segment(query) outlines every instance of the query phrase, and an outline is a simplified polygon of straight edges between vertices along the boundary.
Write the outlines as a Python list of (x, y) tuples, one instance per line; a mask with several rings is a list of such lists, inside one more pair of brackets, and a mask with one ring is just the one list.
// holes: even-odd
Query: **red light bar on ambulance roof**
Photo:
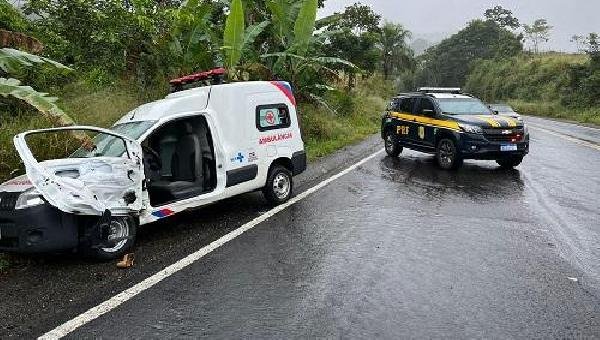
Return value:
[(207, 71), (193, 74), (174, 79), (169, 82), (171, 89), (171, 93), (182, 91), (197, 87), (212, 85), (216, 85), (223, 84), (226, 71), (223, 67)]

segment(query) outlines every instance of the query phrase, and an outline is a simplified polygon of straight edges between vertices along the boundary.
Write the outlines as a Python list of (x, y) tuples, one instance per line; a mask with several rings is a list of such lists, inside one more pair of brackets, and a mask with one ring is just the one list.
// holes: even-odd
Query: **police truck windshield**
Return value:
[(438, 104), (442, 112), (452, 115), (493, 115), (489, 108), (480, 101), (476, 99), (468, 98), (449, 98), (447, 99), (437, 99)]

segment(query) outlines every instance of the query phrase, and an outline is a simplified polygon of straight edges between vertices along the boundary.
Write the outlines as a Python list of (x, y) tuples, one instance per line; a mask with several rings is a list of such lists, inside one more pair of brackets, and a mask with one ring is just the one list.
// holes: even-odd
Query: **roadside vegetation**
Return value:
[[(308, 153), (311, 159), (322, 156), (377, 132), (380, 115), (394, 90), (397, 75), (412, 71), (415, 66), (413, 53), (407, 46), (410, 33), (398, 24), (383, 21), (370, 7), (357, 3), (334, 15), (317, 20), (316, 11), (325, 4), (324, 0), (205, 1), (111, 0), (82, 1), (60, 0), (29, 0), (18, 10), (5, 0), (0, 1), (0, 182), (22, 172), (20, 162), (12, 144), (12, 136), (28, 129), (77, 124), (108, 127), (125, 113), (141, 104), (164, 97), (168, 92), (168, 79), (217, 67), (226, 67), (229, 81), (284, 79), (291, 82), (296, 94)], [(64, 143), (49, 140), (40, 142), (45, 159), (64, 150)]]
[(398, 84), (402, 90), (410, 90), (417, 86), (440, 86), (461, 87), (486, 101), (507, 103), (514, 106), (520, 113), (571, 120), (586, 123), (600, 124), (600, 41), (596, 32), (585, 35), (574, 35), (572, 39), (578, 52), (570, 54), (551, 52), (541, 52), (545, 43), (549, 41), (552, 27), (546, 19), (538, 19), (530, 24), (521, 24), (510, 10), (497, 6), (486, 11), (483, 19), (476, 19), (468, 23), (464, 29), (428, 49), (425, 54), (417, 58), (417, 68), (413, 74), (407, 73)]
[(475, 63), (466, 83), (466, 88), (471, 92), (491, 102), (505, 102), (511, 105), (520, 112), (526, 114), (556, 118), (600, 125), (600, 73), (595, 68), (593, 60), (594, 56), (585, 54), (573, 55), (551, 53), (542, 55), (524, 54), (513, 58), (482, 61)]

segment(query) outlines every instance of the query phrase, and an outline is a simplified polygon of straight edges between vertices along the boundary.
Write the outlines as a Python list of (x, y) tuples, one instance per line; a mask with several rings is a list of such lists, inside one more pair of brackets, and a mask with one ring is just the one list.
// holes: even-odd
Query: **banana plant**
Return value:
[(27, 103), (35, 108), (44, 116), (55, 123), (61, 126), (68, 126), (74, 124), (73, 120), (56, 105), (57, 98), (53, 97), (49, 97), (46, 93), (37, 92), (32, 87), (22, 85), (19, 80), (11, 78), (0, 78), (0, 96), (5, 97), (14, 97)]
[(223, 38), (223, 48), (225, 56), (225, 65), (230, 71), (230, 75), (236, 76), (235, 68), (239, 65), (245, 51), (246, 53), (249, 48), (270, 23), (269, 21), (264, 21), (255, 25), (251, 25), (245, 28), (244, 10), (243, 5), (241, 0), (232, 0), (230, 7), (230, 12), (226, 20)]
[[(73, 125), (73, 120), (56, 105), (56, 98), (52, 97), (48, 97), (46, 93), (42, 93), (35, 90), (31, 87), (22, 85), (19, 79), (0, 77), (0, 96), (5, 97), (12, 97), (24, 101), (34, 107), (44, 116), (60, 126)], [(64, 71), (70, 71), (71, 69), (55, 61), (19, 50), (8, 48), (2, 48), (0, 51), (0, 73), (5, 75), (18, 73), (24, 68), (31, 67), (37, 64), (47, 64)]]
[[(320, 56), (310, 56), (311, 47), (327, 37), (328, 32), (323, 33), (321, 37), (313, 35), (317, 24), (316, 15), (318, 7), (318, 0), (305, 0), (301, 1), (283, 0), (268, 0), (267, 6), (271, 12), (278, 39), (283, 45), (283, 52), (263, 54), (262, 58), (269, 61), (274, 74), (285, 77), (292, 82), (301, 96), (313, 99), (320, 103), (325, 102), (315, 93), (321, 93), (331, 88), (319, 83), (320, 78), (339, 78), (335, 67), (340, 66), (347, 68), (357, 68), (350, 62), (336, 57)], [(335, 20), (335, 16), (326, 20)], [(284, 11), (287, 7), (290, 11)]]
[(0, 68), (4, 73), (11, 74), (17, 73), (25, 67), (31, 67), (37, 64), (47, 64), (53, 66), (58, 69), (66, 70), (70, 71), (71, 69), (62, 64), (47, 58), (31, 54), (24, 51), (8, 48), (0, 48)]

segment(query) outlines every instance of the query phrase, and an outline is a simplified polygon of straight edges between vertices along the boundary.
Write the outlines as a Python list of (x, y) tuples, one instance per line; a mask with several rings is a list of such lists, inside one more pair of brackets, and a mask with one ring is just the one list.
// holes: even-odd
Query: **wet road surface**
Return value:
[[(72, 338), (172, 337), (261, 338), (313, 337), (392, 338), (402, 337), (505, 338), (559, 338), (600, 337), (600, 148), (570, 140), (579, 136), (589, 143), (600, 136), (600, 132), (571, 126), (561, 123), (531, 119), (532, 153), (517, 170), (501, 171), (493, 162), (467, 161), (459, 172), (444, 172), (436, 168), (430, 156), (406, 150), (398, 160), (381, 155), (177, 273), (71, 334)], [(129, 271), (117, 271), (112, 264), (86, 264), (70, 257), (60, 257), (18, 266), (2, 277), (0, 315), (4, 315), (2, 336), (40, 335), (232, 230), (268, 209), (259, 195), (251, 194), (180, 217), (173, 226), (155, 225), (144, 232), (136, 251), (137, 265)], [(344, 167), (382, 147), (376, 137), (312, 166), (311, 171), (300, 179), (299, 192)]]

